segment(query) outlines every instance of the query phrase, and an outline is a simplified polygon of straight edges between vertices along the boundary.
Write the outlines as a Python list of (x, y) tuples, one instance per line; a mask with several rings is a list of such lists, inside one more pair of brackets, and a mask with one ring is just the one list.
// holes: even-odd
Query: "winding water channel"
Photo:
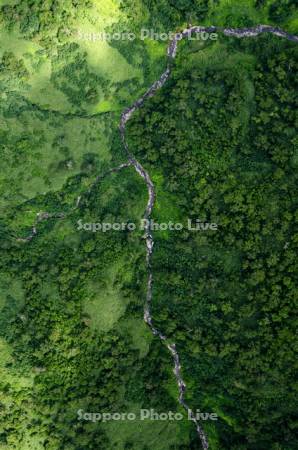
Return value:
[[(148, 192), (148, 200), (146, 210), (144, 215), (144, 219), (150, 219), (155, 200), (155, 188), (149, 174), (130, 152), (125, 135), (127, 122), (130, 120), (134, 112), (140, 108), (148, 98), (154, 96), (155, 92), (165, 84), (171, 74), (170, 61), (176, 57), (178, 45), (180, 40), (189, 36), (193, 33), (208, 32), (220, 32), (227, 36), (233, 36), (240, 38), (254, 37), (262, 33), (271, 33), (277, 36), (293, 41), (298, 42), (298, 36), (293, 35), (271, 26), (263, 25), (259, 25), (252, 28), (245, 28), (239, 29), (216, 27), (204, 27), (196, 26), (190, 27), (175, 35), (168, 45), (167, 54), (169, 61), (166, 69), (159, 79), (155, 81), (149, 89), (130, 107), (124, 110), (121, 116), (120, 124), (119, 128), (122, 141), (127, 154), (129, 162), (144, 180), (147, 186)], [(185, 397), (186, 385), (182, 377), (180, 359), (175, 343), (169, 343), (167, 337), (159, 330), (154, 326), (151, 311), (153, 279), (153, 275), (151, 265), (151, 259), (153, 251), (154, 241), (148, 220), (145, 229), (146, 251), (146, 258), (148, 275), (146, 300), (144, 308), (144, 320), (150, 328), (153, 334), (161, 339), (165, 344), (172, 355), (174, 363), (174, 367), (173, 371), (176, 379), (179, 391), (178, 401), (188, 413), (188, 415), (194, 423), (203, 449), (206, 450), (209, 448), (208, 438), (202, 427), (197, 420), (193, 412), (185, 401)]]
[[(232, 36), (240, 38), (254, 37), (262, 33), (271, 33), (277, 36), (291, 41), (298, 42), (298, 36), (287, 33), (278, 28), (266, 25), (259, 25), (254, 27), (238, 29), (217, 27), (213, 26), (208, 27), (194, 26), (190, 27), (175, 35), (169, 44), (167, 50), (168, 64), (165, 71), (161, 75), (143, 95), (134, 102), (132, 106), (124, 110), (121, 116), (119, 127), (122, 142), (128, 158), (128, 161), (98, 176), (90, 186), (86, 193), (88, 194), (94, 185), (101, 181), (104, 177), (112, 173), (117, 172), (132, 165), (136, 171), (144, 180), (146, 184), (148, 192), (148, 200), (143, 219), (147, 219), (145, 229), (146, 255), (147, 271), (148, 275), (147, 284), (147, 291), (144, 309), (144, 320), (151, 330), (154, 336), (156, 336), (165, 344), (172, 356), (174, 363), (174, 367), (173, 371), (177, 382), (179, 392), (178, 401), (188, 413), (188, 415), (194, 423), (203, 449), (207, 450), (209, 446), (207, 435), (197, 420), (192, 410), (185, 401), (185, 397), (186, 385), (182, 377), (182, 371), (179, 354), (175, 343), (171, 343), (165, 335), (154, 326), (151, 311), (152, 298), (153, 276), (151, 264), (151, 260), (153, 252), (154, 241), (149, 222), (155, 202), (155, 188), (153, 183), (149, 174), (140, 163), (130, 152), (126, 138), (126, 124), (131, 118), (134, 112), (141, 108), (145, 101), (153, 96), (166, 82), (171, 75), (170, 61), (176, 58), (178, 42), (194, 33), (199, 33), (204, 32), (209, 33), (220, 32), (227, 36)], [(74, 207), (67, 213), (54, 213), (40, 212), (38, 213), (30, 235), (25, 238), (17, 238), (17, 240), (23, 242), (32, 240), (37, 234), (37, 225), (42, 221), (54, 218), (64, 218), (70, 215), (72, 211), (79, 207), (81, 200), (81, 196), (79, 196)]]

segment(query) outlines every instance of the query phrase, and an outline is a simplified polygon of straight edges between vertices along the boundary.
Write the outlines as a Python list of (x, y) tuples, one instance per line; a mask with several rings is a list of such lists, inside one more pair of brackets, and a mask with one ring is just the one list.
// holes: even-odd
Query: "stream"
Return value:
[[(298, 42), (298, 36), (287, 33), (278, 28), (266, 25), (259, 25), (254, 27), (238, 29), (218, 27), (214, 26), (207, 27), (195, 26), (191, 26), (174, 35), (174, 37), (169, 43), (167, 50), (168, 63), (166, 69), (161, 75), (141, 97), (135, 101), (131, 107), (127, 108), (122, 112), (119, 126), (120, 136), (128, 158), (128, 162), (122, 164), (117, 167), (110, 169), (102, 175), (99, 175), (91, 185), (86, 193), (90, 193), (93, 186), (102, 180), (105, 176), (119, 171), (132, 165), (141, 178), (142, 177), (146, 184), (148, 192), (148, 199), (146, 208), (143, 219), (147, 219), (145, 227), (146, 256), (147, 272), (148, 273), (146, 298), (144, 309), (144, 320), (151, 330), (154, 336), (157, 336), (166, 346), (172, 356), (174, 364), (173, 370), (176, 380), (179, 392), (178, 401), (187, 412), (190, 418), (196, 426), (196, 430), (203, 449), (207, 450), (209, 445), (207, 436), (192, 410), (185, 401), (186, 385), (182, 377), (182, 369), (179, 354), (175, 343), (170, 343), (168, 337), (154, 326), (151, 313), (153, 278), (151, 260), (153, 252), (154, 242), (153, 234), (150, 229), (150, 219), (155, 202), (155, 188), (153, 183), (149, 174), (140, 163), (130, 152), (126, 138), (126, 125), (136, 111), (141, 108), (145, 101), (155, 95), (156, 91), (162, 88), (169, 78), (171, 74), (171, 61), (175, 59), (178, 47), (178, 42), (194, 33), (199, 33), (204, 32), (209, 33), (220, 32), (227, 36), (232, 36), (238, 38), (254, 37), (262, 33), (270, 33), (282, 38), (292, 41)], [(55, 213), (39, 212), (36, 216), (36, 220), (32, 228), (30, 235), (25, 238), (17, 237), (17, 241), (24, 242), (30, 241), (38, 234), (37, 225), (42, 221), (52, 219), (62, 219), (70, 215), (70, 213), (79, 207), (81, 200), (81, 196), (79, 196), (74, 207), (67, 213)]]
[(217, 27), (213, 26), (207, 27), (193, 26), (185, 29), (181, 32), (176, 34), (169, 44), (167, 50), (167, 56), (169, 61), (166, 69), (162, 74), (140, 98), (134, 102), (132, 106), (124, 110), (121, 116), (119, 128), (122, 142), (127, 154), (129, 163), (134, 167), (137, 172), (144, 180), (147, 186), (148, 192), (148, 200), (145, 212), (143, 218), (148, 220), (145, 230), (146, 252), (146, 259), (148, 276), (146, 300), (144, 308), (144, 320), (151, 330), (154, 336), (159, 337), (162, 342), (164, 342), (172, 356), (174, 363), (174, 367), (173, 371), (175, 376), (179, 391), (178, 401), (188, 413), (188, 415), (194, 423), (203, 449), (206, 450), (209, 448), (208, 438), (202, 427), (197, 420), (192, 410), (185, 401), (185, 397), (186, 385), (182, 377), (180, 359), (175, 343), (169, 343), (167, 337), (159, 330), (154, 326), (151, 313), (153, 277), (151, 262), (154, 244), (154, 239), (151, 231), (149, 222), (155, 201), (155, 188), (149, 174), (140, 163), (130, 152), (125, 135), (127, 122), (130, 120), (135, 111), (142, 107), (145, 101), (154, 96), (157, 90), (163, 87), (166, 82), (169, 78), (171, 73), (170, 60), (175, 59), (177, 53), (178, 43), (180, 40), (189, 36), (193, 33), (199, 33), (204, 32), (209, 33), (220, 32), (227, 36), (232, 36), (240, 38), (254, 37), (262, 33), (271, 33), (277, 36), (293, 41), (298, 42), (298, 36), (287, 33), (278, 28), (266, 25), (259, 25), (254, 27), (238, 29)]

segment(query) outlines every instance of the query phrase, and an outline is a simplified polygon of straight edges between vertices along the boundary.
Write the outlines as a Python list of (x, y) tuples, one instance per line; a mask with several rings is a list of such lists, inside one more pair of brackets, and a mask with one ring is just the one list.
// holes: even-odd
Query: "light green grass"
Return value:
[(68, 102), (64, 94), (56, 89), (50, 81), (51, 71), (51, 60), (41, 60), (42, 64), (36, 67), (36, 62), (40, 60), (40, 56), (37, 56), (36, 52), (40, 51), (42, 48), (36, 40), (25, 40), (16, 28), (11, 31), (0, 31), (0, 56), (1, 58), (4, 52), (11, 52), (19, 59), (23, 59), (25, 65), (30, 75), (28, 80), (26, 80), (26, 87), (20, 87), (20, 92), (32, 102), (46, 108), (55, 110), (66, 111), (71, 110), (71, 106)]
[(15, 310), (16, 315), (19, 310), (20, 310), (24, 303), (24, 293), (22, 287), (21, 281), (16, 279), (12, 279), (6, 275), (0, 275), (0, 314), (6, 306), (7, 307), (10, 308), (10, 304)]
[[(105, 422), (102, 426), (111, 442), (111, 447), (115, 450), (125, 450), (124, 446), (126, 442), (131, 442), (134, 450), (142, 449), (145, 445), (147, 449), (162, 450), (170, 450), (172, 445), (175, 449), (175, 446), (188, 443), (188, 427), (185, 427), (185, 421), (162, 421), (140, 420), (140, 407), (136, 404), (135, 407), (129, 408), (129, 412), (136, 413), (137, 419), (132, 421), (126, 420)], [(157, 411), (160, 413), (168, 411), (165, 410), (161, 411)]]
[(91, 327), (94, 329), (105, 332), (109, 331), (113, 326), (119, 319), (125, 310), (125, 305), (123, 299), (120, 298), (119, 292), (111, 287), (108, 287), (105, 291), (97, 290), (95, 286), (91, 287), (92, 293), (88, 295), (85, 301), (84, 312), (90, 316), (91, 320)]
[[(111, 47), (107, 41), (94, 41), (76, 39), (75, 42), (77, 42), (83, 50), (87, 52), (87, 59), (90, 69), (94, 72), (106, 78), (112, 82), (120, 82), (136, 77), (142, 81), (142, 69), (137, 69), (130, 65), (117, 49)], [(94, 33), (105, 30), (100, 30), (95, 26), (90, 26), (90, 23), (82, 22), (79, 29), (83, 32), (92, 32)]]
[(16, 57), (20, 58), (26, 53), (30, 53), (32, 54), (41, 49), (41, 48), (37, 42), (32, 40), (28, 40), (24, 39), (20, 33), (16, 30), (8, 32), (7, 30), (2, 30), (0, 33), (0, 58), (5, 51), (14, 53)]
[(91, 111), (93, 114), (109, 112), (110, 111), (122, 111), (123, 107), (120, 105), (114, 100), (103, 100), (105, 101), (101, 101), (91, 109)]
[(17, 3), (17, 0), (0, 0), (0, 6), (7, 5), (13, 5)]
[[(80, 172), (84, 153), (94, 153), (98, 155), (100, 163), (111, 161), (111, 148), (110, 141), (112, 124), (99, 117), (95, 121), (78, 118), (72, 120), (57, 116), (43, 117), (32, 111), (25, 111), (12, 118), (4, 117), (0, 119), (2, 129), (8, 131), (9, 136), (28, 140), (28, 147), (17, 165), (10, 149), (5, 149), (3, 169), (0, 175), (0, 207), (12, 206), (53, 190), (60, 190), (67, 179)], [(51, 81), (53, 67), (51, 58), (47, 57), (37, 36), (31, 40), (24, 39), (17, 27), (10, 31), (4, 30), (0, 31), (0, 57), (6, 51), (12, 52), (17, 59), (22, 59), (29, 74), (28, 78), (14, 81), (13, 90), (17, 95), (25, 98), (41, 109), (65, 113), (74, 112), (74, 107), (69, 102), (64, 93), (56, 88)], [(122, 108), (115, 97), (116, 84), (134, 78), (141, 85), (143, 81), (143, 73), (142, 68), (133, 67), (118, 51), (106, 42), (87, 42), (76, 39), (76, 32), (65, 41), (78, 42), (82, 52), (86, 51), (89, 70), (108, 80), (111, 87), (96, 105), (85, 105), (88, 114), (105, 113), (109, 111), (119, 112)], [(115, 0), (96, 0), (91, 10), (86, 9), (74, 25), (77, 30), (92, 32), (102, 31), (121, 20), (126, 20), (119, 8), (119, 2)], [(70, 157), (75, 163), (69, 168), (63, 167), (58, 169), (58, 164), (66, 159), (53, 143), (57, 135), (64, 135), (63, 146), (68, 148)], [(9, 94), (5, 93), (3, 99), (6, 100)], [(40, 142), (36, 137), (39, 133), (41, 137)], [(10, 146), (14, 147), (13, 139)], [(12, 185), (11, 179), (16, 180)], [(125, 96), (127, 90), (123, 90)]]
[(149, 350), (150, 344), (153, 338), (153, 336), (151, 332), (146, 325), (142, 319), (132, 318), (128, 318), (121, 323), (121, 328), (125, 333), (130, 335), (132, 339), (132, 347), (140, 351), (140, 358), (145, 357)]
[[(164, 177), (159, 171), (155, 171), (152, 176), (152, 181), (154, 182), (156, 194), (155, 207), (154, 205), (153, 217), (154, 221), (158, 223), (166, 223), (170, 222), (177, 223), (182, 223), (183, 221), (179, 208), (175, 201), (174, 195), (165, 191), (164, 186)], [(164, 230), (162, 231), (156, 231), (156, 236), (159, 238), (167, 239), (172, 231), (170, 230)]]
[[(81, 171), (81, 164), (86, 153), (93, 153), (97, 155), (99, 163), (109, 162), (111, 158), (110, 149), (110, 140), (111, 131), (104, 117), (99, 117), (95, 119), (81, 119), (77, 118), (61, 120), (57, 119), (54, 124), (49, 118), (44, 119), (38, 118), (29, 111), (23, 113), (21, 119), (6, 119), (5, 128), (9, 131), (12, 141), (12, 148), (14, 140), (25, 139), (30, 143), (30, 152), (24, 153), (21, 163), (14, 167), (12, 163), (14, 158), (7, 153), (7, 159), (2, 160), (4, 170), (0, 173), (0, 181), (1, 191), (6, 195), (1, 197), (0, 205), (4, 207), (8, 204), (12, 204), (33, 198), (39, 194), (43, 194), (51, 190), (57, 190), (61, 189), (67, 178), (73, 176)], [(65, 156), (54, 144), (55, 138), (61, 136), (63, 146), (69, 149), (69, 157)], [(71, 159), (72, 165), (68, 167), (59, 168), (59, 162)], [(41, 144), (38, 143), (38, 133), (41, 138)], [(14, 190), (19, 190), (19, 194), (14, 194)], [(12, 177), (16, 182), (11, 184)]]
[(168, 42), (164, 42), (152, 39), (145, 39), (144, 41), (146, 45), (149, 55), (152, 60), (157, 59), (155, 58), (165, 57), (168, 44)]
[(292, 14), (292, 15), (285, 24), (286, 29), (291, 33), (296, 34), (298, 33), (298, 10), (296, 13)]
[(127, 304), (125, 299), (121, 296), (120, 287), (116, 284), (116, 279), (124, 263), (123, 261), (118, 260), (115, 264), (109, 267), (106, 271), (100, 283), (93, 282), (88, 284), (86, 288), (86, 296), (83, 300), (83, 310), (91, 319), (90, 325), (92, 329), (103, 332), (108, 332), (118, 321), (125, 311)]
[(28, 92), (24, 94), (31, 102), (38, 105), (44, 109), (47, 109), (55, 111), (67, 112), (72, 110), (72, 105), (68, 101), (64, 93), (54, 87), (50, 80), (52, 69), (50, 60), (44, 60), (38, 69), (29, 68), (31, 75), (29, 80), (30, 88)]
[[(13, 52), (18, 59), (22, 58), (30, 75), (25, 87), (20, 87), (20, 93), (33, 103), (50, 110), (65, 112), (71, 112), (74, 108), (68, 101), (64, 93), (55, 88), (51, 81), (52, 61), (35, 52), (42, 50), (37, 38), (26, 40), (20, 33), (17, 28), (10, 31), (4, 30), (0, 32), (0, 58), (5, 51)], [(87, 53), (87, 60), (90, 71), (100, 75), (112, 83), (122, 82), (136, 77), (141, 84), (143, 79), (142, 68), (136, 68), (129, 64), (121, 54), (107, 42), (92, 42), (79, 39), (76, 32), (66, 40), (78, 43), (82, 51)], [(86, 11), (85, 17), (78, 19), (73, 27), (79, 31), (93, 33), (105, 31), (109, 26), (125, 18), (120, 11), (118, 2), (111, 0), (97, 0), (93, 5), (93, 9)], [(91, 114), (97, 112), (103, 112), (118, 109), (111, 98), (105, 100), (114, 103), (102, 106), (84, 105)]]

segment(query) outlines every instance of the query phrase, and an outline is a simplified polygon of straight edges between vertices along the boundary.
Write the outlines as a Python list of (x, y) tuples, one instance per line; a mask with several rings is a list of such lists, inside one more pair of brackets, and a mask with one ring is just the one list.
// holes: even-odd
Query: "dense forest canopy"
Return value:
[[(0, 177), (0, 268), (0, 380), (1, 389), (0, 450), (82, 450), (88, 449), (181, 450), (201, 448), (195, 428), (177, 401), (178, 392), (170, 354), (160, 340), (152, 335), (142, 320), (147, 286), (146, 252), (141, 231), (100, 233), (78, 229), (78, 222), (139, 222), (147, 202), (146, 186), (131, 166), (116, 173), (108, 171), (127, 160), (118, 129), (120, 113), (142, 95), (166, 68), (166, 42), (148, 41), (79, 42), (77, 32), (119, 32), (151, 27), (158, 32), (183, 29), (187, 24), (245, 27), (261, 23), (274, 25), (298, 35), (297, 3), (293, 0), (194, 0), (130, 0), (4, 1), (0, 2), (1, 43), (0, 48), (0, 146), (2, 170)], [(135, 113), (127, 126), (127, 139), (130, 150), (150, 174), (157, 194), (152, 218), (158, 222), (196, 220), (217, 224), (217, 231), (156, 231), (152, 267), (154, 278), (152, 312), (155, 325), (177, 344), (187, 385), (186, 400), (193, 409), (218, 414), (218, 420), (202, 423), (212, 450), (294, 450), (297, 446), (295, 414), (295, 338), (297, 299), (297, 123), (297, 44), (266, 33), (250, 40), (219, 35), (217, 41), (181, 41), (169, 81)], [(167, 422), (150, 421), (103, 423), (78, 420), (77, 410), (96, 412), (136, 412), (143, 408), (184, 413), (183, 421)]]

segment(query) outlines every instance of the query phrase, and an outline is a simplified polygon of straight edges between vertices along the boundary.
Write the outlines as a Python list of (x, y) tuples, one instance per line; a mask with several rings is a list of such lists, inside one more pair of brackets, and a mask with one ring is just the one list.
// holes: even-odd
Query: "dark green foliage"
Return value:
[(296, 0), (276, 0), (269, 4), (269, 19), (275, 22), (280, 23), (284, 21), (290, 17), (295, 11), (297, 8), (297, 4)]
[(58, 52), (57, 57), (53, 59), (53, 72), (51, 78), (56, 88), (65, 93), (69, 101), (74, 105), (80, 107), (84, 103), (89, 103), (93, 104), (99, 101), (103, 92), (107, 89), (108, 83), (105, 79), (91, 72), (88, 66), (86, 59), (87, 55), (80, 52), (80, 48), (78, 44), (73, 43), (69, 44), (66, 44), (58, 48)]
[[(65, 43), (69, 30), (91, 11), (92, 0), (21, 1), (1, 6), (1, 24), (42, 46), (33, 56), (4, 51), (0, 60), (1, 113), (0, 150), (2, 166), (1, 194), (3, 215), (0, 226), (0, 286), (3, 291), (0, 306), (0, 346), (8, 346), (11, 354), (0, 359), (1, 418), (0, 447), (21, 450), (27, 441), (47, 450), (116, 449), (106, 428), (99, 423), (78, 422), (77, 411), (130, 411), (132, 406), (175, 411), (178, 405), (171, 355), (157, 338), (148, 339), (145, 357), (125, 323), (136, 323), (142, 318), (147, 278), (144, 241), (138, 232), (95, 233), (77, 230), (77, 222), (138, 222), (145, 208), (147, 194), (144, 183), (132, 168), (106, 178), (89, 189), (94, 178), (127, 158), (118, 136), (118, 109), (126, 107), (139, 96), (140, 80), (134, 77), (112, 82), (89, 67), (87, 55), (77, 43)], [(127, 131), (130, 148), (157, 182), (157, 203), (152, 215), (158, 221), (163, 214), (219, 223), (218, 232), (171, 232), (166, 235), (156, 232), (152, 267), (154, 279), (152, 312), (154, 324), (177, 343), (187, 387), (187, 402), (194, 408), (219, 414), (219, 422), (204, 424), (213, 450), (292, 450), (296, 448), (294, 347), (297, 267), (297, 214), (294, 201), (297, 190), (297, 46), (268, 35), (249, 40), (220, 37), (218, 43), (182, 42), (169, 82), (136, 114)], [(108, 32), (128, 30), (138, 32), (141, 27), (153, 27), (155, 32), (179, 29), (187, 23), (202, 23), (213, 18), (232, 26), (252, 26), (255, 22), (254, 10), (235, 2), (175, 0), (121, 1), (129, 19), (109, 25)], [(143, 68), (143, 91), (160, 75), (167, 62), (159, 47), (136, 40), (111, 42), (134, 68)], [(93, 315), (84, 309), (90, 283), (98, 288), (99, 298), (116, 290), (125, 306), (122, 314), (108, 331), (92, 329)], [(49, 81), (64, 94), (73, 108), (61, 113), (25, 95), (32, 73), (49, 58), (51, 68)], [(267, 11), (272, 24), (284, 24), (294, 11), (295, 1), (255, 1), (258, 10)], [(164, 449), (183, 450), (200, 448), (195, 428), (186, 420), (176, 426), (184, 437), (177, 436), (178, 445), (164, 442)], [(30, 235), (37, 211), (67, 212), (67, 219), (40, 221), (37, 235), (29, 243), (15, 239)], [(143, 430), (136, 429), (133, 436), (124, 436), (121, 444), (124, 449), (151, 450), (150, 446), (138, 442)], [(88, 113), (88, 106), (116, 100), (116, 113)], [(35, 177), (44, 181), (43, 187), (22, 188), (22, 183)], [(109, 141), (106, 160), (100, 153), (105, 144), (99, 129)], [(52, 177), (66, 175), (61, 184), (54, 185)], [(79, 209), (72, 210), (78, 196), (82, 195)], [(156, 440), (163, 443), (163, 431), (160, 427)], [(117, 266), (113, 280), (107, 272)]]
[[(200, 21), (206, 17), (209, 6), (209, 0), (163, 0), (159, 1), (155, 0), (143, 0), (142, 3), (149, 13), (148, 25), (153, 27), (157, 30), (161, 29), (166, 30), (173, 29), (185, 22), (191, 20), (196, 21)], [(123, 0), (121, 4), (122, 8), (130, 14), (132, 19), (135, 6), (135, 0)]]
[(5, 5), (1, 7), (1, 16), (9, 23), (13, 25), (16, 19), (18, 20), (21, 32), (30, 38), (42, 33), (45, 34), (54, 31), (56, 32), (58, 27), (64, 27), (71, 24), (73, 19), (78, 16), (79, 9), (86, 8), (86, 9), (90, 8), (92, 4), (90, 0), (65, 0), (62, 2), (58, 0), (32, 0), (34, 1), (21, 0), (12, 5)]
[(157, 326), (178, 341), (186, 373), (192, 386), (189, 398), (192, 405), (217, 411), (221, 419), (216, 425), (221, 449), (294, 449), (295, 373), (292, 364), (294, 359), (295, 323), (292, 312), (298, 304), (295, 293), (297, 237), (297, 217), (294, 200), (297, 189), (297, 142), (296, 137), (297, 48), (291, 44), (278, 44), (274, 39), (263, 38), (242, 48), (258, 57), (250, 72), (244, 71), (240, 62), (233, 67), (226, 63), (205, 67), (187, 54), (181, 55), (171, 80), (163, 90), (140, 111), (129, 129), (131, 147), (151, 173), (162, 167), (164, 178), (163, 190), (170, 192), (183, 217), (199, 218), (220, 225), (217, 232), (198, 233), (189, 231), (171, 233), (166, 242), (156, 232), (153, 265), (155, 276), (153, 312)]

